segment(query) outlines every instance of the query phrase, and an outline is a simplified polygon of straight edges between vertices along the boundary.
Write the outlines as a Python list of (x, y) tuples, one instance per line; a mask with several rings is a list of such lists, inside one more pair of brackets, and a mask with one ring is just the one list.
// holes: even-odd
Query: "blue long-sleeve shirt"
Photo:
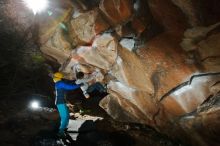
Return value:
[(56, 82), (55, 84), (56, 96), (55, 102), (56, 106), (58, 104), (62, 104), (66, 102), (65, 99), (65, 92), (68, 90), (74, 90), (80, 88), (80, 85), (65, 83), (65, 82), (61, 80), (61, 81)]

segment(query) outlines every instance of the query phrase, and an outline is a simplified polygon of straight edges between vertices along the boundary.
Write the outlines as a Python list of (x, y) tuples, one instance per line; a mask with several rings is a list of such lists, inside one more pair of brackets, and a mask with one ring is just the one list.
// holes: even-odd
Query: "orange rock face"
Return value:
[(179, 34), (185, 30), (186, 26), (186, 20), (183, 14), (171, 1), (172, 0), (149, 0), (149, 6), (152, 13), (154, 19), (160, 24), (164, 27), (165, 31), (176, 32)]
[(54, 58), (59, 62), (57, 63), (63, 64), (68, 58), (71, 51), (71, 43), (66, 40), (65, 37), (63, 30), (58, 26), (56, 30), (53, 35), (53, 37), (49, 38), (49, 40), (41, 47), (41, 51), (45, 54), (50, 56)]
[[(61, 70), (70, 76), (72, 80), (75, 76), (73, 69), (76, 68), (85, 73), (91, 74), (98, 70), (102, 78), (95, 80), (107, 84), (108, 95), (100, 101), (100, 106), (110, 115), (116, 120), (150, 125), (159, 131), (167, 134), (171, 136), (183, 137), (187, 139), (191, 139), (194, 144), (206, 145), (209, 140), (205, 139), (202, 143), (201, 139), (206, 138), (206, 134), (199, 134), (200, 128), (196, 129), (195, 138), (193, 141), (190, 137), (190, 132), (194, 132), (194, 126), (201, 123), (203, 129), (213, 129), (220, 124), (208, 121), (219, 118), (218, 103), (220, 88), (219, 84), (220, 80), (220, 68), (219, 61), (220, 51), (218, 23), (210, 26), (198, 26), (188, 29), (187, 27), (199, 24), (199, 18), (197, 18), (196, 11), (190, 2), (166, 0), (151, 0), (133, 3), (129, 0), (101, 0), (99, 7), (89, 11), (83, 12), (79, 15), (66, 22), (67, 32), (56, 25), (49, 35), (46, 33), (41, 35), (43, 39), (47, 36), (48, 38), (46, 42), (42, 47), (42, 52), (56, 59), (62, 65)], [(148, 30), (155, 24), (151, 22), (157, 22), (163, 30), (155, 36), (148, 34)], [(139, 9), (140, 4), (146, 4), (148, 14), (141, 12), (143, 8)], [(143, 37), (145, 33), (153, 38), (146, 38), (142, 40), (139, 36)], [(202, 111), (204, 105), (208, 106)], [(131, 16), (133, 12), (135, 12), (135, 16)], [(129, 46), (135, 46), (130, 49)], [(211, 134), (212, 130), (208, 130)]]
[(171, 35), (167, 34), (161, 34), (150, 41), (146, 47), (139, 50), (138, 49), (138, 53), (143, 61), (144, 61), (148, 69), (147, 71), (154, 86), (155, 91), (154, 95), (158, 100), (171, 89), (181, 83), (188, 79), (190, 75), (197, 71), (194, 65), (187, 64), (185, 60), (186, 56), (177, 43), (179, 41)]
[(99, 9), (96, 9), (83, 14), (76, 18), (72, 20), (71, 21), (71, 34), (73, 41), (79, 44), (84, 45), (82, 44), (87, 44), (91, 43), (95, 36), (100, 33), (107, 29), (109, 26), (102, 18), (98, 10)]
[(115, 26), (123, 22), (126, 22), (132, 15), (132, 1), (130, 0), (103, 0), (100, 2), (100, 6), (99, 6), (101, 10), (104, 14), (109, 22), (113, 25)]
[[(206, 77), (207, 76), (201, 77), (196, 77), (193, 79), (191, 84), (187, 84), (187, 85), (174, 92), (169, 96), (164, 99), (163, 99), (162, 103), (169, 114), (176, 116), (180, 115), (184, 115), (186, 113), (190, 113), (192, 112), (208, 98), (212, 95), (214, 95), (218, 92), (212, 91), (211, 86), (213, 85), (220, 80), (219, 78), (220, 76), (218, 75), (214, 75), (216, 76), (212, 76)], [(176, 101), (176, 107), (168, 106), (171, 105), (175, 105), (171, 102), (174, 101)]]
[(202, 41), (198, 44), (198, 50), (202, 63), (207, 71), (220, 71), (220, 61), (219, 63), (220, 55), (220, 33), (209, 36), (207, 39), (206, 39)]

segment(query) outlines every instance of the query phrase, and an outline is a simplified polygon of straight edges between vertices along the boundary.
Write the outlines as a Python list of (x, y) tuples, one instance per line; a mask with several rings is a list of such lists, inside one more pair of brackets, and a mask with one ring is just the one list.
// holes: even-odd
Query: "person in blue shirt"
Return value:
[(53, 74), (53, 80), (55, 84), (55, 89), (56, 93), (55, 104), (57, 107), (60, 116), (61, 122), (60, 120), (60, 125), (59, 129), (58, 136), (65, 136), (64, 130), (66, 129), (69, 123), (69, 110), (66, 104), (65, 96), (65, 92), (69, 90), (74, 90), (80, 88), (80, 85), (66, 83), (61, 79), (65, 76), (62, 73), (58, 72), (57, 72)]

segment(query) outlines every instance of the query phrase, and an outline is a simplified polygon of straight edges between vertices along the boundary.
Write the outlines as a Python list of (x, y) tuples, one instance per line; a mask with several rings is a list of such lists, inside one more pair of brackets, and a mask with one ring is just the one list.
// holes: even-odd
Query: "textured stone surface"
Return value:
[(219, 92), (219, 88), (218, 90), (211, 89), (211, 87), (220, 81), (220, 75), (217, 75), (213, 76), (206, 76), (196, 77), (192, 80), (191, 84), (188, 84), (177, 90), (163, 100), (162, 101), (162, 105), (163, 103), (165, 109), (170, 115), (175, 116), (184, 115), (184, 114), (193, 112), (194, 110), (212, 95), (214, 95), (218, 93)]
[(141, 60), (138, 56), (124, 48), (119, 47), (118, 50), (118, 55), (116, 63), (113, 67), (111, 73), (114, 76), (121, 82), (124, 84), (140, 90), (146, 91), (150, 94), (154, 93), (153, 92), (153, 88), (152, 84), (150, 80), (149, 74), (147, 74), (146, 75), (147, 67)]
[(217, 34), (209, 36), (207, 39), (201, 41), (198, 45), (199, 45), (198, 47), (198, 51), (202, 60), (203, 60), (209, 57), (219, 57), (220, 55), (220, 33)]
[(194, 114), (182, 117), (179, 121), (179, 125), (178, 125), (186, 134), (181, 133), (183, 134), (181, 138), (190, 140), (187, 142), (190, 143), (193, 145), (210, 146), (208, 145), (218, 146), (219, 144), (219, 136), (218, 138), (220, 127), (218, 122), (220, 117), (219, 100), (219, 95), (217, 95), (210, 100), (206, 102), (196, 110)]
[(220, 23), (216, 23), (216, 24), (206, 27), (194, 27), (190, 29), (187, 29), (184, 33), (184, 37), (181, 43), (181, 47), (186, 51), (191, 51), (197, 49), (197, 44), (206, 37), (208, 33), (215, 29), (219, 27)]
[[(130, 87), (123, 84), (119, 82), (111, 82), (108, 84), (108, 88), (110, 93), (113, 92), (118, 93), (118, 95), (127, 101), (133, 104), (140, 112), (138, 116), (137, 114), (139, 113), (131, 113), (140, 119), (142, 119), (142, 116), (139, 116), (142, 114), (144, 114), (146, 119), (149, 120), (144, 122), (154, 121), (153, 120), (153, 116), (157, 113), (158, 109), (158, 108), (156, 105), (156, 103), (152, 97), (146, 92), (136, 89)], [(130, 109), (131, 111), (134, 110), (133, 107), (127, 107), (128, 111)]]
[(162, 0), (164, 1), (158, 0), (149, 0), (148, 2), (150, 10), (152, 14), (154, 19), (161, 25), (162, 25), (165, 30), (165, 31), (169, 31), (169, 32), (181, 34), (185, 29), (186, 27), (186, 21), (184, 15), (171, 1), (172, 0)]
[(64, 30), (60, 27), (58, 26), (53, 35), (41, 48), (41, 51), (45, 54), (52, 57), (58, 61), (58, 63), (62, 64), (69, 58), (71, 51), (71, 45), (66, 39), (64, 35)]
[[(36, 18), (37, 22), (38, 20), (40, 30), (39, 28), (40, 43), (43, 44), (47, 42), (50, 37), (54, 34), (54, 32), (61, 23), (64, 23), (68, 21), (71, 17), (73, 11), (72, 7), (70, 7), (65, 9), (63, 8), (56, 8), (60, 10), (55, 12), (50, 16), (46, 14), (43, 16)], [(46, 20), (48, 21), (45, 21)]]
[(78, 17), (74, 19), (71, 20), (71, 34), (73, 41), (77, 43), (78, 44), (87, 44), (92, 43), (92, 41), (96, 35), (107, 29), (109, 26), (102, 18), (98, 10), (99, 9), (96, 9), (82, 14)]
[(118, 25), (119, 24), (127, 21), (131, 18), (132, 14), (132, 1), (130, 0), (103, 0), (100, 2), (100, 6), (99, 6), (101, 10), (104, 14), (108, 21), (114, 26)]
[[(145, 123), (147, 120), (142, 112), (138, 109), (137, 109), (135, 105), (122, 97), (116, 93), (112, 93), (106, 97), (100, 102), (100, 106), (104, 109), (105, 109), (108, 114), (109, 114), (115, 119), (119, 121), (124, 122), (129, 121), (133, 123)], [(140, 119), (139, 118), (139, 117), (144, 117)], [(125, 107), (127, 108), (124, 108)]]
[(201, 24), (199, 16), (199, 10), (197, 9), (195, 3), (197, 2), (194, 0), (187, 1), (181, 0), (172, 0), (172, 2), (180, 8), (186, 16), (188, 20), (188, 23), (192, 26), (196, 26), (200, 24)]
[(205, 70), (207, 71), (214, 72), (220, 72), (220, 58), (218, 57), (212, 57), (214, 58), (211, 57), (209, 58), (208, 58), (204, 61), (202, 62), (202, 66), (203, 65)]
[(135, 36), (136, 32), (135, 32), (133, 28), (132, 30), (132, 27), (130, 23), (128, 23), (124, 25), (118, 25), (116, 28), (115, 26), (115, 30), (118, 36), (121, 37), (131, 37)]
[[(198, 10), (194, 4), (195, 1), (151, 0), (146, 1), (138, 0), (133, 3), (129, 0), (101, 0), (99, 4), (99, 8), (92, 9), (95, 5), (83, 9), (77, 17), (75, 14), (67, 26), (69, 31), (64, 35), (61, 30), (56, 27), (52, 36), (42, 48), (44, 53), (58, 60), (62, 65), (60, 70), (66, 73), (68, 78), (75, 79), (74, 69), (77, 68), (81, 71), (92, 75), (93, 72), (98, 70), (103, 78), (95, 80), (107, 84), (108, 95), (100, 101), (100, 105), (110, 116), (119, 121), (146, 124), (151, 126), (159, 131), (172, 136), (187, 137), (197, 123), (205, 123), (200, 120), (200, 115), (204, 116), (204, 119), (217, 119), (216, 113), (210, 116), (208, 112), (201, 112), (200, 108), (207, 102), (212, 110), (214, 105), (211, 99), (220, 91), (219, 80), (219, 74), (207, 74), (211, 72), (219, 71), (219, 58), (220, 54), (219, 33), (219, 23), (213, 24), (209, 26), (196, 26), (202, 23), (197, 15)], [(195, 138), (194, 142), (201, 145), (201, 140), (205, 135), (200, 134), (200, 139)], [(189, 115), (195, 116), (197, 122), (188, 120), (191, 118)], [(156, 23), (162, 31), (155, 30)], [(210, 124), (213, 129), (218, 123)], [(184, 126), (188, 126), (188, 130), (184, 132)], [(140, 41), (144, 45), (137, 45)], [(191, 77), (200, 74), (198, 77)], [(187, 82), (189, 85), (184, 86)], [(145, 36), (152, 36), (148, 38)], [(206, 125), (204, 128), (208, 129)]]
[(86, 63), (106, 70), (109, 70), (115, 62), (117, 56), (117, 52), (118, 42), (117, 43), (114, 37), (113, 37), (109, 34), (103, 34), (105, 35), (98, 36), (94, 41), (92, 46), (86, 47), (81, 47), (77, 48), (77, 55), (84, 59)]
[(185, 55), (178, 44), (177, 45), (178, 40), (171, 35), (167, 34), (161, 34), (156, 37), (147, 43), (149, 45), (139, 49), (138, 53), (141, 59), (141, 60), (145, 62), (145, 66), (148, 68), (147, 72), (146, 72), (154, 87), (154, 96), (159, 100), (165, 94), (174, 87), (188, 79), (195, 71), (196, 73), (196, 67), (193, 65), (187, 64), (185, 61)]
[(142, 34), (145, 31), (149, 30), (150, 25), (153, 25), (151, 24), (153, 19), (152, 20), (152, 16), (151, 14), (147, 3), (148, 3), (147, 1), (143, 0), (136, 0), (133, 6), (134, 8), (134, 14), (133, 18), (131, 22), (132, 27), (135, 31), (138, 36)]
[(206, 71), (220, 71), (220, 61), (219, 63), (220, 55), (220, 33), (213, 35), (210, 36), (206, 39), (202, 41), (198, 44), (198, 52), (200, 56), (202, 63), (203, 64), (204, 64)]

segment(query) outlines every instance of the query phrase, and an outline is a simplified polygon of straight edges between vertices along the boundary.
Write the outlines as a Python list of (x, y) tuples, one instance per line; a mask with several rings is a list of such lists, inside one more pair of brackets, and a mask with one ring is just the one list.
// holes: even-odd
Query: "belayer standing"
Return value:
[(55, 88), (56, 94), (55, 104), (57, 107), (60, 116), (61, 122), (60, 120), (60, 125), (59, 129), (58, 136), (63, 136), (65, 135), (64, 131), (67, 127), (69, 123), (69, 110), (67, 106), (65, 96), (65, 92), (69, 90), (74, 90), (80, 88), (80, 85), (73, 84), (67, 83), (66, 82), (62, 80), (64, 76), (61, 72), (57, 72), (53, 74), (53, 80), (55, 84)]

